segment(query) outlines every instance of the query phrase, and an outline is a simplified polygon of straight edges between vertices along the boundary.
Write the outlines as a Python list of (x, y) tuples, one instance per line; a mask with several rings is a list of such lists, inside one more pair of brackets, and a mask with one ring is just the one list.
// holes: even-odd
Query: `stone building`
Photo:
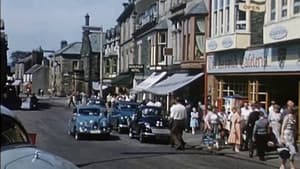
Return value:
[[(243, 101), (254, 102), (258, 101), (267, 109), (271, 101), (274, 100), (281, 105), (284, 105), (287, 100), (291, 98), (295, 102), (299, 102), (299, 75), (300, 70), (299, 61), (299, 32), (294, 28), (300, 23), (299, 12), (299, 1), (277, 1), (273, 0), (261, 1), (254, 1), (246, 0), (237, 2), (233, 0), (212, 0), (210, 10), (210, 20), (211, 24), (209, 37), (206, 44), (207, 49), (208, 95), (212, 98), (211, 103), (218, 102), (219, 107), (223, 106), (227, 109), (237, 106)], [(289, 88), (282, 88), (284, 84), (289, 84)]]
[(83, 77), (82, 79), (83, 74), (83, 70), (81, 58), (81, 49), (82, 43), (80, 42), (76, 42), (68, 44), (67, 41), (62, 41), (61, 44), (61, 48), (55, 52), (53, 56), (52, 55), (50, 60), (49, 79), (49, 92), (50, 92), (55, 95), (60, 96), (64, 96), (76, 90), (83, 90), (84, 88)]

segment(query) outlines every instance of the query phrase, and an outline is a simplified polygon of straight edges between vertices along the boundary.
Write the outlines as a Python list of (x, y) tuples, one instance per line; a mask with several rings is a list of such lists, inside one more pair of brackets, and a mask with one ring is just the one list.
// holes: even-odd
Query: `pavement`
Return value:
[[(267, 152), (265, 157), (266, 161), (260, 161), (257, 156), (256, 157), (254, 152), (254, 157), (252, 158), (249, 157), (249, 151), (241, 151), (237, 153), (233, 151), (231, 146), (227, 145), (226, 145), (220, 149), (222, 150), (212, 152), (208, 150), (206, 146), (202, 144), (202, 133), (198, 131), (194, 136), (190, 133), (184, 133), (183, 137), (184, 141), (188, 144), (187, 149), (196, 149), (213, 153), (216, 155), (221, 155), (239, 160), (249, 161), (269, 166), (272, 168), (279, 168), (281, 161), (278, 155), (277, 151)], [(300, 153), (297, 153), (296, 157), (295, 158), (295, 165), (300, 168)], [(300, 145), (297, 146), (300, 147)]]

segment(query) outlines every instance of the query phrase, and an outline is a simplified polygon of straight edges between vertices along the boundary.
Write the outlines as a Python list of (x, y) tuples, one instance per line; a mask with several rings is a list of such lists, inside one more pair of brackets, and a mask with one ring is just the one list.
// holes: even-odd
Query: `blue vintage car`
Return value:
[(88, 135), (100, 135), (108, 137), (109, 136), (111, 131), (109, 121), (107, 117), (107, 114), (106, 109), (100, 106), (94, 105), (81, 105), (81, 106), (74, 107), (72, 116), (68, 124), (68, 134), (70, 135), (74, 135), (74, 138), (77, 140), (81, 139), (83, 136)]
[(16, 117), (15, 113), (9, 110), (2, 105), (0, 106), (1, 122), (1, 169), (62, 169), (80, 169), (70, 162), (60, 157), (42, 150), (38, 149), (34, 144), (35, 140), (34, 139), (30, 139), (29, 135), (20, 122)]
[(128, 130), (129, 123), (130, 119), (137, 109), (139, 105), (139, 104), (135, 102), (125, 101), (117, 101), (113, 106), (113, 110), (110, 119), (111, 123), (113, 128), (117, 130), (120, 134), (121, 133), (126, 130)]

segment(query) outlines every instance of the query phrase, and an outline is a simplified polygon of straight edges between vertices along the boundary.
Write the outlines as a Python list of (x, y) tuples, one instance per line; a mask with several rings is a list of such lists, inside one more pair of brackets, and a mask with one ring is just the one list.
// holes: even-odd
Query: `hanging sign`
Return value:
[(239, 3), (239, 10), (244, 11), (248, 11), (261, 12), (265, 12), (265, 4), (248, 3)]

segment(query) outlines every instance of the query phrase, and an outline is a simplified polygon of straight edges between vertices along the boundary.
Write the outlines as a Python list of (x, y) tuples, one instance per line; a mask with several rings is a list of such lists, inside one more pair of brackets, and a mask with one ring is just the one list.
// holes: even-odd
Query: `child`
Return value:
[(195, 130), (198, 126), (199, 128), (199, 121), (198, 123), (199, 114), (196, 110), (196, 109), (194, 106), (192, 109), (190, 122), (190, 126), (192, 129), (192, 134), (195, 135)]

